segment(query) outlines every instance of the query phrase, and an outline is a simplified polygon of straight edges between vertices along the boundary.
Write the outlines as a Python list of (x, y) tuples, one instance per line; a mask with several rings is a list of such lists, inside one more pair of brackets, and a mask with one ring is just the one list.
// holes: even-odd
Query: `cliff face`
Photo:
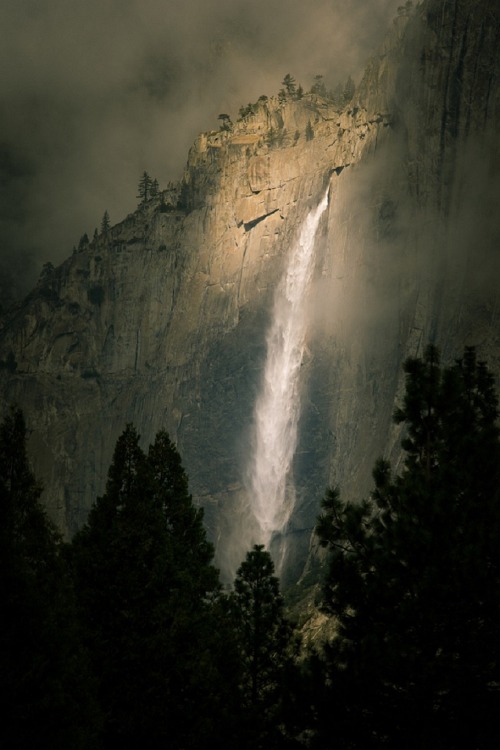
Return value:
[(26, 411), (31, 429), (30, 448), (36, 471), (47, 487), (45, 501), (52, 517), (68, 535), (83, 523), (92, 502), (102, 490), (115, 441), (128, 421), (136, 424), (146, 444), (164, 426), (179, 445), (195, 499), (204, 505), (208, 529), (216, 544), (220, 566), (230, 575), (252, 541), (245, 534), (249, 500), (244, 486), (253, 410), (262, 370), (273, 292), (304, 217), (330, 184), (330, 205), (319, 231), (307, 353), (303, 365), (303, 407), (294, 469), (298, 501), (287, 535), (289, 578), (300, 575), (322, 494), (328, 481), (340, 483), (346, 496), (367, 492), (374, 459), (384, 451), (397, 455), (397, 434), (391, 429), (391, 414), (401, 389), (401, 364), (408, 354), (416, 354), (432, 336), (447, 358), (459, 354), (464, 344), (478, 345), (480, 355), (500, 374), (500, 343), (495, 315), (498, 296), (498, 221), (491, 210), (499, 185), (499, 107), (498, 13), (493, 2), (422, 2), (411, 18), (397, 18), (379, 55), (370, 64), (352, 102), (343, 112), (313, 94), (300, 100), (260, 101), (253, 112), (228, 130), (202, 134), (191, 149), (182, 183), (159, 196), (44, 277), (22, 304), (3, 319), (0, 356), (4, 405), (16, 400)]

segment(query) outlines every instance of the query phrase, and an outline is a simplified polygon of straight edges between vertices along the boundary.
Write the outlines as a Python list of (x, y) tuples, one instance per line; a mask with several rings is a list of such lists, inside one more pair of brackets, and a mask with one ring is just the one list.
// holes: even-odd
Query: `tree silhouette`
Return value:
[[(330, 567), (325, 587), (325, 609), (338, 620), (338, 635), (323, 652), (327, 671), (321, 682), (332, 687), (317, 695), (319, 723), (318, 735), (324, 742), (335, 721), (339, 747), (497, 747), (500, 737), (496, 716), (500, 698), (500, 451), (497, 402), (492, 377), (485, 365), (477, 361), (475, 349), (466, 349), (463, 358), (450, 368), (440, 368), (438, 350), (429, 346), (423, 359), (409, 359), (405, 366), (407, 376), (405, 402), (394, 418), (406, 427), (404, 466), (400, 475), (394, 475), (388, 462), (380, 459), (374, 470), (375, 487), (370, 499), (358, 504), (342, 502), (337, 489), (327, 492), (317, 530), (321, 543), (330, 549)], [(339, 707), (335, 717), (327, 713), (326, 705)]]
[(107, 234), (110, 228), (110, 219), (109, 214), (107, 210), (105, 210), (101, 222), (101, 233), (105, 235)]
[(349, 75), (347, 80), (344, 86), (343, 93), (343, 102), (346, 106), (352, 99), (354, 95), (355, 91), (355, 85), (353, 80), (351, 76)]
[(138, 193), (137, 197), (139, 200), (139, 206), (145, 205), (151, 197), (151, 189), (153, 181), (149, 174), (145, 170), (140, 179), (138, 187)]
[(324, 83), (323, 76), (324, 75), (318, 74), (314, 76), (314, 81), (311, 87), (311, 93), (319, 95), (323, 97), (327, 97), (326, 87)]
[(296, 82), (292, 75), (288, 73), (283, 78), (282, 85), (287, 95), (290, 96), (294, 96), (296, 92)]
[(283, 707), (282, 703), (287, 677), (293, 669), (293, 658), (297, 644), (294, 638), (293, 629), (284, 614), (284, 603), (279, 588), (279, 580), (274, 574), (274, 566), (270, 555), (262, 545), (256, 545), (247, 554), (237, 572), (232, 599), (233, 614), (239, 647), (241, 679), (240, 688), (244, 710), (242, 721), (245, 725), (244, 733), (249, 747), (264, 746), (272, 748), (280, 735), (278, 730), (283, 718)]
[(151, 181), (150, 192), (149, 190), (149, 195), (151, 198), (156, 196), (159, 192), (159, 184), (158, 180), (155, 178)]
[(99, 698), (105, 714), (104, 747), (117, 747), (119, 743), (143, 743), (151, 747), (167, 744), (172, 748), (200, 748), (207, 736), (215, 742), (220, 740), (223, 694), (232, 689), (230, 675), (223, 673), (224, 659), (212, 601), (217, 599), (220, 587), (217, 572), (212, 565), (213, 548), (206, 540), (201, 511), (193, 506), (179, 454), (165, 432), (160, 432), (146, 454), (140, 449), (138, 432), (129, 424), (116, 443), (105, 492), (92, 508), (87, 525), (74, 538), (71, 554), (88, 645), (101, 678)]
[(84, 233), (80, 238), (78, 246), (78, 252), (82, 252), (86, 250), (88, 248), (89, 244), (89, 239), (87, 233)]
[(29, 466), (26, 450), (27, 433), (23, 413), (13, 407), (0, 426), (0, 599), (2, 612), (0, 634), (0, 699), (2, 707), (2, 721), (0, 725), (0, 746), (7, 748), (83, 748), (92, 745), (97, 724), (97, 714), (92, 699), (92, 683), (79, 638), (73, 594), (62, 550), (62, 542), (40, 503), (42, 488)]
[(223, 131), (231, 131), (233, 126), (232, 123), (230, 115), (226, 113), (222, 113), (218, 115), (218, 119), (220, 123), (220, 129)]

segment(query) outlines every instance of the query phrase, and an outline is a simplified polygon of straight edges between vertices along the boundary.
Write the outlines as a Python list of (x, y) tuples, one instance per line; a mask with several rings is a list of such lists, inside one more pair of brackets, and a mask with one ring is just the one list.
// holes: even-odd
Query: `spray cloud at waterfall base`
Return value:
[(300, 374), (306, 342), (308, 293), (310, 289), (315, 265), (315, 238), (320, 221), (328, 205), (329, 190), (326, 190), (320, 203), (309, 212), (303, 223), (298, 237), (291, 247), (283, 275), (275, 293), (271, 323), (267, 335), (267, 350), (260, 392), (255, 405), (254, 418), (253, 453), (250, 462), (247, 479), (251, 510), (255, 518), (259, 536), (258, 542), (273, 549), (278, 571), (285, 547), (276, 541), (286, 528), (295, 504), (295, 490), (291, 469), (297, 442), (297, 432), (300, 413)]

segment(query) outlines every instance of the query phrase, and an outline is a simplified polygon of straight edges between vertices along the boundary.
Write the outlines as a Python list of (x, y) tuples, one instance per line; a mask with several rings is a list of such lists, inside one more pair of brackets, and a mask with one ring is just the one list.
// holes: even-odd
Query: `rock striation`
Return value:
[(459, 355), (464, 345), (472, 344), (500, 375), (500, 332), (497, 314), (500, 285), (498, 198), (500, 186), (499, 10), (491, 0), (428, 0), (396, 18), (378, 55), (370, 62), (351, 103), (341, 111), (318, 95), (262, 99), (237, 123), (200, 135), (191, 149), (183, 178), (54, 269), (48, 269), (26, 300), (3, 316), (0, 334), (0, 374), (4, 408), (14, 400), (24, 408), (31, 428), (30, 453), (46, 488), (45, 501), (52, 517), (68, 537), (81, 526), (95, 497), (102, 492), (115, 441), (127, 422), (134, 422), (146, 443), (164, 426), (179, 446), (195, 499), (205, 507), (205, 517), (223, 571), (229, 578), (247, 550), (248, 499), (245, 487), (253, 409), (262, 371), (273, 291), (281, 275), (288, 251), (307, 213), (330, 183), (330, 206), (320, 230), (314, 287), (309, 306), (310, 330), (303, 370), (303, 407), (294, 470), (298, 501), (286, 538), (288, 580), (296, 580), (303, 571), (322, 494), (327, 483), (340, 483), (345, 497), (361, 496), (369, 490), (372, 464), (382, 452), (397, 460), (398, 435), (390, 419), (402, 389), (401, 364), (431, 339), (441, 347), (445, 360)]

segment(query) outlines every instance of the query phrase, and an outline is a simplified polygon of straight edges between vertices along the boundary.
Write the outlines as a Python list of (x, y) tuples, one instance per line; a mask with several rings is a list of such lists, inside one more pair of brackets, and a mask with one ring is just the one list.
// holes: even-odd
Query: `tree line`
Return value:
[[(95, 227), (91, 242), (86, 231), (79, 239), (78, 246), (73, 246), (73, 254), (85, 251), (92, 243), (95, 247), (101, 238), (107, 241), (111, 228), (110, 212), (106, 209), (103, 214), (100, 224), (100, 228)], [(138, 209), (146, 206), (148, 202), (161, 195), (161, 191), (158, 179), (151, 177), (147, 171), (144, 171), (139, 179), (137, 191)], [(159, 208), (162, 211), (169, 210), (163, 199)]]
[[(303, 86), (288, 72), (281, 81), (281, 87), (278, 92), (278, 100), (282, 104), (289, 100), (299, 100), (303, 98), (305, 93), (314, 94), (328, 100), (334, 105), (340, 108), (347, 106), (354, 96), (355, 90), (355, 84), (350, 74), (344, 83), (338, 83), (332, 91), (327, 88), (322, 74), (315, 74), (313, 82), (308, 92), (305, 92)], [(261, 95), (257, 102), (240, 106), (238, 121), (240, 121), (257, 113), (259, 105), (267, 103), (268, 99), (267, 95)], [(229, 131), (233, 128), (230, 115), (222, 112), (218, 117), (221, 131)]]
[(122, 744), (196, 749), (211, 741), (222, 747), (254, 747), (282, 742), (283, 684), (297, 652), (294, 634), (284, 615), (284, 605), (270, 555), (261, 545), (250, 550), (237, 573), (232, 593), (224, 592), (213, 564), (213, 549), (206, 537), (202, 509), (194, 507), (179, 453), (165, 432), (159, 432), (146, 453), (140, 448), (138, 432), (129, 424), (117, 441), (104, 494), (96, 500), (85, 525), (69, 543), (64, 543), (40, 504), (42, 488), (30, 469), (26, 448), (27, 429), (22, 411), (14, 407), (0, 426), (1, 595), (3, 618), (0, 646), (0, 694), (5, 718), (0, 725), (0, 746), (8, 748), (114, 748)]
[(326, 490), (315, 534), (328, 553), (321, 585), (320, 607), (331, 618), (334, 633), (311, 649), (300, 648), (300, 634), (288, 615), (270, 554), (259, 544), (247, 552), (229, 592), (221, 586), (203, 524), (203, 511), (193, 504), (180, 455), (166, 432), (160, 431), (146, 452), (133, 425), (127, 425), (116, 444), (104, 494), (97, 499), (83, 528), (66, 544), (50, 522), (40, 502), (42, 487), (31, 471), (26, 449), (27, 429), (22, 411), (13, 407), (0, 426), (0, 569), (2, 612), (0, 679), (3, 720), (0, 726), (1, 748), (112, 748), (121, 745), (180, 748), (351, 748), (497, 748), (500, 738), (497, 715), (500, 704), (500, 448), (497, 399), (492, 375), (470, 347), (452, 367), (441, 367), (438, 351), (430, 345), (423, 356), (406, 361), (406, 395), (394, 418), (403, 428), (401, 468), (396, 472), (386, 460), (379, 460), (373, 470), (374, 488), (367, 500), (343, 501), (338, 487)]

